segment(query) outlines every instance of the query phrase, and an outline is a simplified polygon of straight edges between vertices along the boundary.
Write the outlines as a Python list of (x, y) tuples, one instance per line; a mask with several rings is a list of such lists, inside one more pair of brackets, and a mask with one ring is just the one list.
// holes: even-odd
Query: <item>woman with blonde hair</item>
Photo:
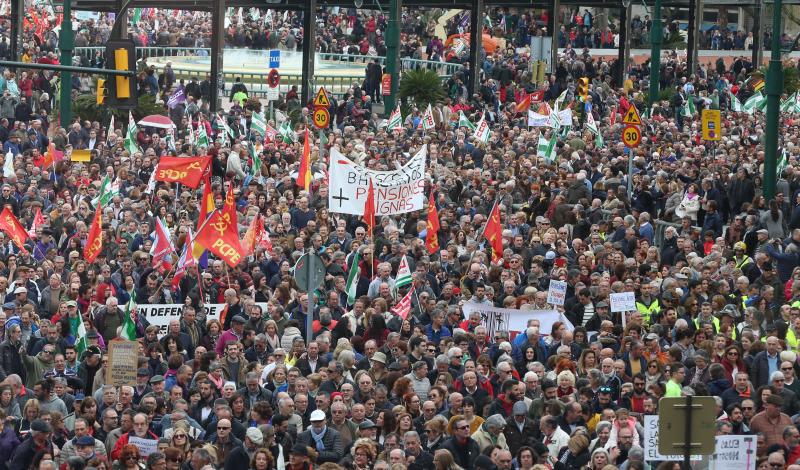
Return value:
[(375, 442), (367, 438), (359, 438), (353, 444), (350, 452), (352, 460), (347, 462), (343, 465), (346, 469), (353, 470), (366, 470), (371, 469), (374, 462), (378, 454)]
[(560, 450), (556, 464), (554, 468), (559, 469), (571, 469), (580, 468), (588, 463), (590, 459), (590, 454), (588, 450), (590, 441), (588, 437), (583, 433), (575, 433), (568, 442), (567, 446)]
[(435, 470), (463, 470), (463, 468), (455, 463), (454, 459), (451, 453), (446, 449), (439, 449), (435, 452), (433, 461)]
[(271, 470), (274, 466), (274, 460), (272, 454), (269, 449), (265, 448), (261, 448), (256, 450), (251, 461), (250, 470)]

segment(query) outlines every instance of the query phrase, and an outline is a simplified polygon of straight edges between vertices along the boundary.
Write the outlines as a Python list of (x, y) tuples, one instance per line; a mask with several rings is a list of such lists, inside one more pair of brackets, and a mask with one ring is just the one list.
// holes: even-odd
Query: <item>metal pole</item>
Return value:
[(316, 33), (316, 14), (317, 4), (316, 0), (306, 0), (303, 21), (304, 28), (302, 50), (303, 54), (302, 63), (302, 73), (301, 96), (302, 105), (305, 106), (312, 97), (314, 92), (313, 88), (311, 84), (314, 76), (316, 44), (315, 45)]
[(625, 152), (628, 157), (628, 163), (627, 186), (627, 191), (630, 196), (632, 193), (632, 180), (634, 165), (633, 163), (635, 155), (634, 154), (633, 149), (625, 147)]
[(764, 0), (760, 0), (758, 4), (754, 9), (753, 19), (753, 30), (752, 61), (754, 68), (758, 68), (763, 61), (763, 41), (762, 34), (763, 28), (762, 24), (764, 19), (763, 13), (764, 9)]
[(686, 414), (685, 425), (685, 432), (686, 436), (684, 444), (683, 466), (684, 470), (691, 470), (691, 462), (690, 464), (692, 449), (692, 422), (693, 408), (692, 404), (693, 398), (692, 394), (686, 397), (687, 401), (685, 410)]
[[(59, 42), (59, 46), (61, 53), (60, 64), (66, 67), (72, 66), (72, 56), (74, 44), (74, 34), (71, 19), (71, 0), (63, 0), (63, 19), (60, 32)], [(71, 122), (72, 114), (71, 106), (72, 106), (71, 90), (72, 86), (72, 75), (70, 71), (66, 70), (61, 72), (60, 91), (60, 119), (61, 127), (68, 128)]]
[(552, 15), (552, 42), (550, 64), (550, 73), (555, 74), (558, 64), (559, 33), (560, 31), (560, 0), (553, 0)]
[(225, 10), (225, 0), (214, 0), (212, 15), (212, 25), (213, 37), (211, 45), (210, 87), (211, 97), (211, 103), (209, 103), (210, 114), (214, 114), (220, 110), (221, 104), (220, 99), (221, 91), (220, 87), (224, 82), (222, 73), (224, 64), (223, 61), (223, 55), (225, 32), (224, 24)]
[(617, 74), (617, 86), (621, 88), (623, 85), (626, 78), (628, 63), (628, 58), (630, 51), (630, 34), (631, 12), (630, 4), (626, 7), (620, 8), (619, 12), (620, 16), (620, 37), (618, 49)]
[(11, 24), (12, 32), (10, 40), (10, 51), (11, 59), (16, 60), (19, 58), (19, 44), (22, 33), (24, 12), (24, 0), (11, 0)]
[(783, 89), (783, 74), (781, 60), (781, 44), (780, 40), (782, 0), (774, 0), (773, 7), (773, 20), (771, 50), (771, 57), (768, 68), (765, 88), (767, 97), (767, 110), (766, 121), (764, 173), (764, 196), (769, 201), (775, 197), (778, 146), (779, 102), (780, 96)]
[(306, 346), (310, 343), (313, 337), (313, 315), (315, 307), (314, 292), (317, 286), (313, 285), (313, 278), (315, 259), (315, 255), (312, 249), (309, 249), (308, 256), (308, 262), (306, 263), (307, 275), (307, 284), (306, 288), (308, 297), (308, 309), (306, 317)]
[(651, 37), (651, 60), (650, 83), (650, 93), (649, 102), (650, 106), (658, 100), (659, 92), (660, 70), (660, 62), (661, 46), (663, 38), (663, 29), (661, 13), (661, 0), (655, 0), (654, 4)]
[(697, 44), (697, 35), (696, 31), (698, 27), (697, 6), (697, 0), (689, 0), (688, 15), (688, 27), (687, 50), (687, 69), (690, 74), (694, 74), (696, 69), (695, 56)]
[(470, 73), (468, 87), (470, 95), (474, 94), (480, 87), (480, 73), (482, 64), (481, 61), (483, 49), (482, 44), (482, 15), (484, 7), (484, 0), (472, 0), (471, 4), (470, 19)]
[(389, 19), (387, 25), (385, 40), (387, 49), (386, 53), (385, 72), (391, 76), (390, 94), (384, 97), (385, 111), (387, 115), (396, 108), (399, 98), (397, 94), (400, 76), (399, 57), (399, 51), (400, 33), (399, 22), (401, 14), (402, 4), (402, 0), (391, 0), (389, 8)]

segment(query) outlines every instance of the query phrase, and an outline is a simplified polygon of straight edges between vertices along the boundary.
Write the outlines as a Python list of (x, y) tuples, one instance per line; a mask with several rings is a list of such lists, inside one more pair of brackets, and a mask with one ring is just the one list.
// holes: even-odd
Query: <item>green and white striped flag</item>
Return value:
[(87, 333), (81, 314), (78, 311), (75, 318), (70, 317), (70, 322), (71, 332), (75, 339), (74, 345), (76, 350), (77, 356), (80, 358), (82, 354), (88, 347), (88, 341), (86, 337)]
[(266, 131), (267, 122), (263, 113), (253, 113), (252, 116), (250, 130), (258, 133), (263, 136), (265, 135)]
[(204, 121), (199, 121), (198, 126), (198, 130), (196, 140), (196, 147), (202, 147), (209, 148), (210, 144), (208, 135), (206, 129)]
[(348, 272), (348, 276), (346, 284), (347, 302), (348, 305), (353, 305), (356, 299), (357, 288), (360, 275), (360, 268), (359, 264), (360, 260), (360, 252), (356, 251), (352, 261)]
[(683, 108), (683, 116), (687, 118), (692, 119), (696, 111), (693, 95), (689, 95), (687, 98), (686, 103)]
[(399, 103), (395, 110), (391, 114), (388, 121), (387, 129), (391, 131), (396, 130), (403, 130), (402, 120), (402, 116)]
[(550, 139), (545, 138), (544, 136), (540, 135), (537, 150), (537, 155), (541, 156), (551, 163), (556, 160), (556, 154), (557, 134), (554, 132)]
[(469, 129), (474, 131), (476, 127), (464, 114), (463, 111), (459, 111), (459, 115), (458, 126), (461, 127), (466, 127)]
[(586, 127), (588, 131), (595, 135), (595, 144), (598, 149), (604, 147), (604, 141), (595, 120), (594, 119), (592, 113), (587, 113)]
[(566, 98), (567, 92), (566, 88), (557, 98), (554, 103), (553, 109), (557, 112), (560, 111), (560, 108)]
[(730, 110), (734, 112), (743, 112), (744, 110), (742, 103), (739, 100), (729, 89), (727, 92), (729, 96), (730, 100)]
[(781, 155), (777, 162), (776, 173), (778, 179), (780, 178), (782, 173), (788, 166), (788, 156), (785, 148), (781, 151)]
[(131, 111), (129, 111), (129, 118), (128, 127), (126, 135), (124, 142), (124, 148), (132, 155), (140, 151), (136, 140), (136, 136), (138, 132), (136, 124)]
[(111, 201), (113, 197), (119, 194), (119, 186), (112, 184), (109, 175), (106, 175), (103, 181), (102, 181), (98, 196), (97, 196), (91, 201), (93, 206), (98, 210), (108, 205)]
[(750, 97), (745, 102), (743, 106), (743, 111), (749, 114), (754, 114), (756, 109), (760, 109), (762, 101), (766, 104), (766, 98), (759, 91)]
[(120, 337), (130, 341), (136, 341), (137, 339), (136, 328), (135, 323), (132, 317), (132, 312), (136, 307), (136, 296), (135, 291), (132, 291), (130, 299), (126, 306)]
[(174, 131), (173, 129), (169, 129), (166, 134), (165, 139), (168, 148), (171, 152), (176, 153), (177, 153), (174, 136)]
[(563, 123), (556, 108), (554, 108), (550, 113), (549, 118), (548, 125), (555, 130), (558, 131), (561, 127)]
[(286, 120), (279, 128), (279, 134), (284, 142), (284, 143), (289, 144), (296, 142), (296, 134), (293, 130), (290, 123)]
[(404, 286), (412, 284), (412, 277), (408, 262), (405, 254), (403, 256), (398, 267), (397, 276), (395, 282), (395, 291)]

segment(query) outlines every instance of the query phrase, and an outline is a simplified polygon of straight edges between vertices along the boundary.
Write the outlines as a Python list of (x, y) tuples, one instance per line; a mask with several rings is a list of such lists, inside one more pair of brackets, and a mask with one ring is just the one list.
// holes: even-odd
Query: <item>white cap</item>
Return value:
[(321, 410), (315, 410), (311, 413), (310, 420), (311, 422), (318, 421), (322, 421), (326, 420), (326, 414)]

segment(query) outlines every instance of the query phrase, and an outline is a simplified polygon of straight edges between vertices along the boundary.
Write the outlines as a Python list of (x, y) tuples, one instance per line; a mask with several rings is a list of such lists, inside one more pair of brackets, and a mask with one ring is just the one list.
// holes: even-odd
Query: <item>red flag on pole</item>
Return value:
[(24, 255), (28, 253), (24, 246), (24, 244), (28, 237), (26, 230), (8, 207), (5, 207), (1, 213), (0, 211), (0, 230), (7, 234), (9, 237)]
[(375, 201), (374, 188), (373, 183), (371, 178), (370, 180), (369, 187), (367, 197), (365, 202), (364, 215), (364, 219), (368, 226), (368, 233), (370, 238), (372, 238), (375, 224)]
[(426, 234), (426, 239), (425, 244), (427, 249), (430, 254), (433, 254), (439, 250), (438, 230), (440, 230), (440, 226), (438, 212), (434, 200), (433, 189), (429, 196)]
[(84, 258), (87, 263), (93, 263), (102, 250), (103, 243), (102, 236), (102, 223), (101, 210), (97, 210), (90, 228), (86, 244), (84, 248)]
[(406, 319), (409, 314), (411, 310), (411, 297), (414, 290), (413, 284), (407, 293), (395, 306), (391, 308), (391, 312), (399, 316), (404, 320)]
[(503, 255), (502, 230), (502, 225), (500, 221), (499, 205), (496, 202), (491, 212), (484, 231), (484, 236), (492, 248), (492, 261), (495, 262), (499, 261)]

